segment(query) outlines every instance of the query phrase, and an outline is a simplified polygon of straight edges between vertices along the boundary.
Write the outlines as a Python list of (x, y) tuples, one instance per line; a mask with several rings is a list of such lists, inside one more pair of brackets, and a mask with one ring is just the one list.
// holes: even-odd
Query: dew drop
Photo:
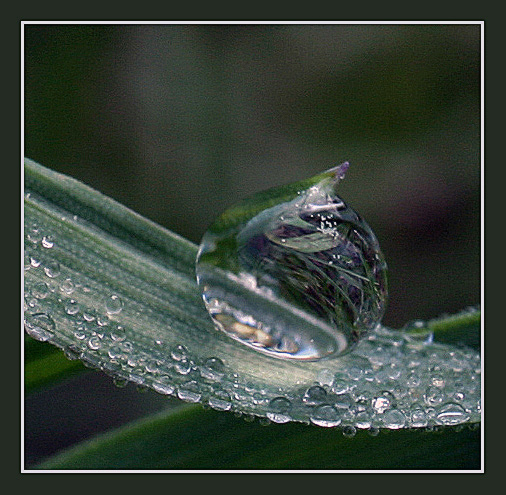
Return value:
[(152, 384), (153, 389), (158, 393), (162, 395), (173, 395), (175, 392), (175, 387), (171, 380), (171, 377), (167, 375), (162, 375), (157, 377), (156, 381)]
[(49, 235), (45, 235), (47, 236), (43, 236), (41, 243), (44, 248), (49, 249), (53, 247), (54, 245), (54, 240), (53, 236)]
[(302, 400), (306, 404), (311, 406), (320, 404), (326, 401), (327, 397), (327, 393), (325, 389), (320, 386), (316, 385), (311, 387), (305, 392)]
[(48, 263), (48, 265), (44, 267), (44, 271), (47, 276), (51, 278), (55, 278), (59, 276), (61, 268), (59, 263), (55, 261)]
[(386, 428), (391, 429), (399, 429), (404, 427), (406, 422), (406, 417), (403, 412), (397, 409), (390, 409), (384, 413), (382, 418), (383, 424)]
[(215, 357), (211, 357), (206, 360), (200, 370), (202, 377), (215, 381), (220, 381), (224, 377), (225, 369), (224, 363), (220, 359)]
[(190, 360), (186, 358), (184, 358), (179, 361), (178, 361), (174, 364), (174, 368), (178, 373), (182, 375), (186, 375), (190, 372), (192, 368), (192, 364)]
[(113, 380), (114, 385), (119, 388), (124, 388), (128, 385), (129, 381), (127, 379), (118, 377), (114, 377)]
[(232, 405), (230, 395), (226, 391), (222, 390), (218, 390), (208, 399), (208, 403), (210, 407), (216, 410), (222, 411), (226, 411), (230, 410)]
[(68, 278), (63, 281), (60, 287), (60, 290), (64, 293), (68, 295), (72, 294), (74, 290), (74, 285), (71, 279), (69, 278)]
[(78, 303), (74, 300), (70, 299), (65, 302), (65, 312), (70, 315), (75, 315), (78, 313), (80, 308)]
[(357, 432), (356, 428), (353, 426), (351, 426), (347, 425), (342, 428), (342, 432), (343, 436), (348, 437), (346, 438), (351, 438), (355, 436)]
[(323, 404), (316, 407), (312, 412), (310, 417), (310, 421), (314, 424), (318, 426), (327, 427), (333, 427), (337, 426), (342, 423), (342, 419), (340, 413), (335, 408), (327, 404)]
[(175, 361), (180, 361), (186, 358), (188, 354), (187, 348), (182, 345), (178, 345), (172, 350), (171, 355), (172, 359), (177, 360)]
[(30, 263), (32, 267), (37, 268), (41, 265), (41, 260), (37, 257), (34, 255), (30, 255)]
[(120, 359), (123, 355), (123, 353), (121, 347), (118, 345), (112, 345), (109, 347), (108, 354), (111, 359)]
[[(118, 325), (113, 329), (111, 329), (110, 334), (111, 339), (115, 341), (123, 341), (126, 337), (126, 331), (124, 327), (120, 325)], [(97, 323), (101, 326), (103, 326), (104, 325), (100, 325), (100, 322)]]
[(123, 302), (119, 296), (117, 295), (111, 295), (106, 301), (106, 310), (108, 314), (116, 314), (120, 313), (123, 307)]
[(43, 299), (47, 297), (50, 291), (48, 285), (44, 282), (40, 282), (35, 284), (32, 290), (32, 294), (38, 299)]
[(36, 340), (44, 342), (49, 340), (54, 337), (54, 333), (56, 326), (54, 320), (48, 314), (44, 313), (36, 313), (34, 314), (25, 316), (25, 328), (27, 333)]
[(101, 348), (102, 344), (100, 338), (97, 336), (92, 336), (88, 341), (88, 347), (93, 350), (97, 350)]
[(315, 360), (348, 352), (378, 324), (384, 312), (387, 294), (386, 283), (386, 265), (374, 233), (358, 214), (346, 205), (336, 194), (336, 186), (349, 166), (345, 163), (303, 182), (270, 190), (267, 203), (265, 193), (260, 193), (233, 206), (217, 219), (204, 236), (198, 252), (196, 269), (198, 282), (208, 311), (218, 328), (236, 340), (256, 350), (278, 358), (305, 360)]
[(466, 422), (469, 418), (469, 415), (461, 405), (454, 403), (448, 403), (441, 406), (436, 410), (437, 414), (436, 417), (438, 422), (444, 425), (454, 425)]
[(187, 402), (195, 403), (200, 401), (202, 395), (200, 391), (199, 387), (196, 381), (191, 381), (184, 384), (178, 389), (177, 394), (178, 398)]
[(268, 411), (266, 415), (269, 420), (276, 423), (284, 423), (288, 422), (292, 419), (288, 414), (292, 406), (291, 401), (283, 397), (276, 397), (269, 402)]
[(443, 401), (445, 395), (443, 390), (439, 387), (432, 385), (426, 388), (426, 390), (424, 395), (424, 399), (427, 405), (433, 406), (439, 404)]

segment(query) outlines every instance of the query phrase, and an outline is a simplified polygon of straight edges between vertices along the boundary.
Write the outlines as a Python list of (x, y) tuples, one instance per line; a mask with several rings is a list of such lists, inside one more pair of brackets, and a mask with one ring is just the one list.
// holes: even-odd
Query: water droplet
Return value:
[(32, 294), (37, 298), (39, 299), (43, 299), (47, 297), (49, 293), (49, 289), (48, 285), (44, 282), (40, 282), (35, 284), (32, 290)]
[(360, 429), (369, 429), (371, 426), (371, 416), (369, 412), (364, 410), (363, 411), (359, 411), (355, 416), (354, 421), (356, 427)]
[(318, 426), (327, 427), (333, 427), (337, 426), (342, 423), (342, 419), (340, 413), (335, 408), (327, 404), (323, 404), (316, 407), (312, 412), (310, 417), (310, 421), (314, 424)]
[(302, 400), (306, 404), (311, 406), (320, 404), (326, 401), (327, 397), (327, 393), (323, 387), (316, 385), (311, 387), (305, 392)]
[(182, 345), (178, 345), (172, 350), (171, 355), (172, 359), (177, 360), (175, 361), (180, 361), (186, 358), (188, 354), (187, 348)]
[(399, 429), (404, 427), (406, 422), (406, 418), (402, 411), (395, 409), (390, 409), (384, 413), (382, 418), (383, 424), (386, 428), (391, 429)]
[(78, 313), (80, 308), (78, 302), (72, 299), (70, 299), (65, 302), (65, 312), (70, 315), (74, 315)]
[(123, 302), (119, 296), (117, 295), (111, 295), (106, 301), (106, 310), (108, 314), (116, 314), (120, 313), (123, 307)]
[(386, 300), (386, 265), (377, 241), (370, 227), (336, 195), (336, 187), (348, 165), (344, 164), (303, 182), (270, 190), (268, 195), (261, 193), (230, 208), (212, 225), (203, 238), (197, 258), (197, 280), (202, 290), (205, 304), (217, 327), (233, 338), (255, 349), (275, 357), (306, 360), (314, 360), (347, 352), (381, 320)]
[(200, 401), (202, 395), (200, 391), (199, 387), (196, 381), (191, 381), (184, 384), (178, 389), (177, 394), (180, 399), (187, 402), (191, 402), (195, 403)]
[(49, 249), (53, 247), (54, 245), (54, 240), (53, 236), (49, 235), (47, 235), (43, 237), (41, 243), (44, 248)]
[(79, 340), (83, 340), (88, 336), (84, 328), (82, 327), (78, 327), (74, 332), (74, 336)]
[(444, 392), (441, 388), (431, 385), (426, 390), (424, 395), (424, 399), (427, 404), (433, 406), (438, 404), (442, 402), (444, 398)]
[(113, 329), (111, 329), (110, 334), (111, 339), (115, 341), (123, 341), (126, 337), (126, 331), (124, 327), (120, 325), (118, 325)]
[(88, 347), (93, 350), (97, 350), (101, 348), (102, 344), (100, 338), (97, 336), (92, 336), (88, 341)]
[(331, 388), (334, 393), (338, 395), (343, 394), (349, 391), (350, 389), (350, 385), (346, 379), (339, 376), (338, 376), (332, 381)]
[(114, 385), (119, 388), (123, 388), (127, 386), (129, 382), (128, 380), (123, 378), (118, 377), (114, 377), (113, 380)]
[(411, 411), (411, 426), (416, 427), (423, 427), (427, 426), (428, 422), (428, 419), (426, 413), (424, 409), (418, 406), (415, 406)]
[(226, 411), (230, 410), (232, 405), (230, 395), (226, 391), (222, 390), (218, 390), (208, 399), (208, 403), (210, 407), (216, 410), (222, 411)]
[(108, 354), (111, 359), (120, 359), (123, 355), (123, 353), (121, 347), (118, 345), (112, 345), (109, 347)]
[(53, 278), (55, 278), (59, 276), (61, 268), (59, 263), (55, 261), (51, 262), (49, 262), (47, 266), (44, 267), (44, 271), (48, 277)]
[(170, 376), (166, 375), (158, 376), (156, 380), (152, 385), (153, 389), (158, 393), (164, 395), (172, 395), (175, 391), (175, 387), (171, 380)]
[(380, 414), (384, 413), (384, 412), (392, 406), (392, 401), (390, 395), (385, 394), (380, 396), (376, 397), (372, 400), (372, 405), (375, 410)]
[(288, 422), (292, 419), (288, 414), (292, 406), (291, 401), (283, 397), (276, 397), (270, 401), (267, 414), (267, 418), (273, 422), (278, 423), (284, 423)]
[(448, 403), (443, 405), (436, 409), (437, 414), (436, 417), (438, 422), (445, 425), (454, 425), (466, 422), (469, 418), (469, 415), (463, 407), (458, 404), (454, 403)]
[(206, 360), (200, 370), (202, 376), (210, 380), (217, 381), (221, 380), (223, 377), (225, 372), (225, 368), (224, 364), (220, 359), (215, 357), (211, 357)]
[(347, 425), (342, 428), (342, 432), (343, 436), (348, 437), (346, 438), (351, 438), (355, 436), (357, 431), (355, 427)]
[(178, 361), (174, 364), (174, 368), (179, 374), (186, 375), (190, 372), (192, 368), (192, 364), (190, 360), (186, 358), (184, 358), (179, 361)]
[(69, 278), (68, 278), (61, 284), (60, 289), (61, 291), (68, 295), (72, 294), (72, 293), (74, 290), (74, 285), (71, 279)]
[(34, 255), (30, 255), (30, 263), (32, 267), (37, 268), (41, 265), (41, 262), (39, 258)]
[(25, 316), (25, 328), (27, 333), (32, 337), (37, 340), (44, 342), (49, 340), (54, 337), (54, 333), (56, 326), (54, 320), (48, 314), (44, 313), (37, 313)]

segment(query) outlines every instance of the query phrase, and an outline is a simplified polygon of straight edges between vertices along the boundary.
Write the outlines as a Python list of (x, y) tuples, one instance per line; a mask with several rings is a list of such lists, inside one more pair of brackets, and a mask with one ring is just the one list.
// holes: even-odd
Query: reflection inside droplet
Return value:
[(221, 215), (204, 235), (197, 258), (197, 277), (207, 309), (218, 328), (240, 342), (274, 357), (308, 360), (314, 360), (347, 352), (380, 321), (384, 312), (387, 294), (386, 283), (386, 265), (373, 232), (363, 220), (336, 195), (336, 187), (348, 166), (347, 162), (306, 181), (260, 193), (235, 205)]

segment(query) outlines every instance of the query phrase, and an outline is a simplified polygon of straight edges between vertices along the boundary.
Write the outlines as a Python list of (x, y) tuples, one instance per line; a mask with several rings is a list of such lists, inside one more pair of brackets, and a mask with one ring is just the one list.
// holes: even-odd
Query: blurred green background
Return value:
[[(160, 224), (198, 243), (206, 228), (220, 212), (239, 199), (266, 188), (306, 178), (343, 161), (352, 162), (345, 181), (340, 184), (341, 196), (367, 220), (377, 235), (389, 266), (389, 304), (383, 323), (396, 328), (414, 318), (427, 319), (480, 303), (481, 151), (480, 25), (343, 25), (335, 24), (285, 25), (184, 25), (24, 25), (25, 155), (46, 166), (79, 179)], [(36, 457), (44, 453), (52, 431), (40, 416), (42, 394), (27, 401), (27, 448)], [(162, 407), (159, 398), (121, 391), (133, 418), (147, 409)], [(69, 442), (60, 418), (56, 432)], [(109, 409), (94, 416), (115, 416)], [(49, 401), (64, 392), (52, 390)]]

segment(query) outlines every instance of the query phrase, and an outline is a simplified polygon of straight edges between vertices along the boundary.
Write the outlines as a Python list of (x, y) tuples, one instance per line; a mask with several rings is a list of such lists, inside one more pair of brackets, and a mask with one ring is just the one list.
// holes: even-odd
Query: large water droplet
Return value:
[(197, 279), (203, 293), (204, 302), (217, 327), (233, 338), (251, 347), (275, 357), (312, 360), (348, 352), (365, 335), (378, 324), (384, 312), (387, 294), (386, 283), (386, 265), (373, 232), (357, 213), (345, 204), (336, 194), (336, 186), (348, 167), (346, 163), (305, 181), (260, 193), (235, 205), (222, 214), (204, 235), (197, 258)]

